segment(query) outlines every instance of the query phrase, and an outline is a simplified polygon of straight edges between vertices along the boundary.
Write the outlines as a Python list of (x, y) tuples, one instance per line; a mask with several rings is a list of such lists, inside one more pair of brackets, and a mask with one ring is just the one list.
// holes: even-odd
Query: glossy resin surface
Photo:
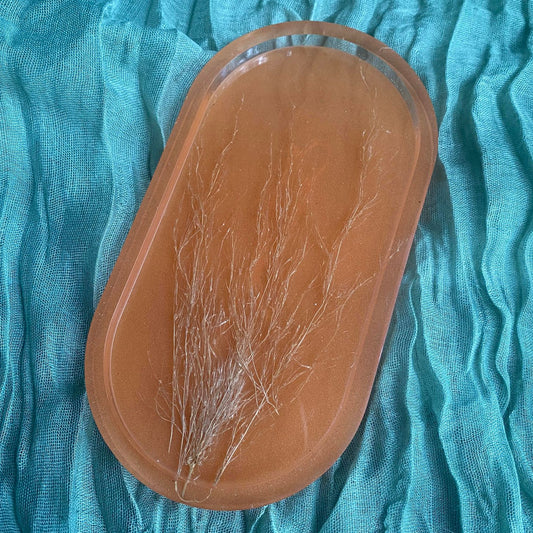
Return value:
[(334, 462), (351, 440), (364, 414), (401, 277), (436, 156), (436, 128), (432, 107), (420, 81), (403, 61), (385, 45), (354, 30), (325, 23), (298, 22), (264, 28), (235, 41), (211, 60), (193, 85), (95, 315), (87, 344), (86, 379), (89, 400), (99, 429), (118, 459), (145, 484), (171, 499), (214, 509), (239, 509), (262, 505), (292, 494), (317, 478)]

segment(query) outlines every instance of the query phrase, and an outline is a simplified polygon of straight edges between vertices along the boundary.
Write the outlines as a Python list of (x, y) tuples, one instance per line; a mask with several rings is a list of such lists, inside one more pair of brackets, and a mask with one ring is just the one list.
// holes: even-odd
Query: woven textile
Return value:
[[(319, 0), (40, 0), (2, 0), (0, 7), (0, 532), (295, 532), (533, 532), (533, 120), (532, 3), (511, 1)], [(428, 88), (439, 120), (439, 157), (402, 284), (366, 417), (347, 451), (325, 475), (295, 496), (263, 508), (241, 512), (212, 512), (174, 503), (152, 492), (125, 471), (107, 448), (94, 424), (84, 389), (84, 349), (91, 318), (192, 80), (213, 53), (238, 36), (264, 25), (294, 19), (330, 20), (367, 32), (391, 46), (410, 63)]]

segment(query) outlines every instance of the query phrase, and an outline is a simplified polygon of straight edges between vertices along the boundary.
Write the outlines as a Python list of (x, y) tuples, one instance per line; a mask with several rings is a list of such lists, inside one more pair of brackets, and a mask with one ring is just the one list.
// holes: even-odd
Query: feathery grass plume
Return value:
[[(216, 457), (224, 457), (217, 466), (213, 487), (237, 455), (252, 428), (266, 415), (276, 415), (282, 407), (283, 391), (290, 385), (298, 392), (308, 379), (320, 349), (310, 354), (304, 349), (313, 333), (328, 319), (338, 317), (355, 292), (373, 278), (357, 279), (349, 289), (336, 289), (334, 281), (345, 240), (367, 215), (376, 201), (376, 195), (368, 199), (365, 195), (363, 178), (374, 158), (369, 144), (362, 152), (362, 174), (351, 209), (332, 242), (328, 243), (313, 222), (309, 201), (314, 181), (321, 169), (309, 170), (304, 163), (314, 147), (310, 145), (301, 150), (293, 141), (291, 126), (286, 150), (276, 153), (271, 142), (267, 175), (258, 198), (252, 246), (242, 246), (232, 229), (231, 219), (221, 224), (219, 208), (227, 198), (223, 185), (226, 162), (238, 135), (238, 112), (233, 135), (218, 157), (209, 180), (200, 175), (201, 148), (196, 146), (196, 163), (183, 201), (188, 204), (186, 224), (174, 227), (175, 279), (173, 329), (173, 372), (169, 393), (161, 393), (158, 409), (170, 423), (169, 453), (173, 447), (179, 451), (176, 478), (182, 481), (180, 497), (186, 500), (188, 484), (200, 477), (202, 465)], [(312, 276), (304, 268), (311, 257), (314, 262)], [(368, 138), (376, 134), (368, 131)]]

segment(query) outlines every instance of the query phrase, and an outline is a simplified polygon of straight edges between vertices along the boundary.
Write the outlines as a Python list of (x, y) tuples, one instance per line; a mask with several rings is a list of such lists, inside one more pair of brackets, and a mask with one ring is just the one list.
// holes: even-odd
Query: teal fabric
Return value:
[[(532, 3), (512, 1), (324, 0), (2, 0), (0, 7), (0, 531), (5, 532), (306, 532), (533, 532), (533, 70)], [(192, 80), (212, 54), (233, 39), (260, 26), (292, 19), (330, 20), (370, 33), (398, 51), (412, 65), (429, 90), (440, 124), (439, 158), (402, 284), (367, 415), (347, 451), (323, 477), (293, 497), (263, 508), (242, 512), (209, 512), (170, 502), (139, 483), (120, 466), (99, 435), (89, 409), (84, 386), (84, 347), (91, 318)]]

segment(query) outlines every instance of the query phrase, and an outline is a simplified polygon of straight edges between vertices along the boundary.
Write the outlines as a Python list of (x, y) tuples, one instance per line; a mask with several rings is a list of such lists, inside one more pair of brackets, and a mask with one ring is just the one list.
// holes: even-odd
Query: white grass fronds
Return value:
[[(232, 220), (220, 220), (219, 208), (227, 199), (223, 186), (226, 161), (238, 137), (238, 116), (233, 134), (215, 164), (209, 180), (200, 175), (201, 149), (197, 149), (188, 189), (183, 196), (187, 220), (174, 227), (175, 274), (172, 378), (168, 392), (162, 390), (158, 400), (158, 411), (170, 424), (169, 452), (177, 449), (178, 459), (176, 478), (181, 480), (180, 498), (186, 499), (188, 485), (200, 476), (202, 466), (217, 459), (216, 474), (211, 481), (215, 485), (239, 452), (253, 427), (264, 417), (278, 413), (283, 406), (284, 391), (290, 386), (297, 392), (312, 372), (314, 362), (320, 350), (309, 345), (314, 332), (328, 320), (337, 323), (344, 307), (356, 291), (372, 279), (357, 279), (349, 289), (338, 289), (335, 280), (344, 244), (351, 234), (366, 217), (377, 200), (377, 194), (369, 199), (363, 188), (365, 179), (359, 179), (359, 190), (355, 189), (353, 206), (333, 239), (325, 239), (313, 222), (309, 202), (316, 176), (310, 175), (303, 164), (312, 146), (300, 151), (292, 141), (284, 153), (275, 153), (272, 142), (266, 178), (258, 196), (255, 224), (251, 227), (253, 246), (244, 246), (232, 230)], [(371, 129), (362, 156), (362, 175), (370, 171), (369, 166), (373, 164), (372, 138), (376, 133)], [(310, 257), (314, 261), (313, 274), (309, 274)]]

